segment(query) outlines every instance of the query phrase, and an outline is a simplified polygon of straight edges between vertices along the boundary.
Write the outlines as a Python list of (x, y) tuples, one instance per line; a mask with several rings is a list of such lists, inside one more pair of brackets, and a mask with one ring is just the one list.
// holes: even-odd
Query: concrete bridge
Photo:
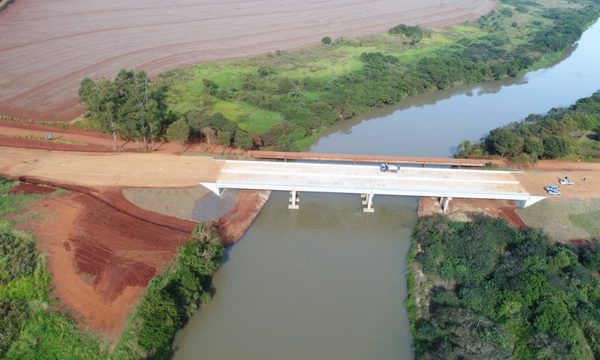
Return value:
[(396, 172), (381, 172), (378, 165), (367, 165), (258, 161), (224, 160), (215, 182), (200, 183), (219, 196), (223, 189), (243, 189), (285, 191), (290, 192), (290, 209), (299, 209), (300, 192), (360, 194), (365, 212), (374, 212), (373, 203), (375, 196), (382, 195), (438, 197), (445, 211), (451, 198), (514, 200), (521, 207), (527, 207), (545, 198), (530, 195), (510, 171), (497, 171), (406, 167), (402, 167)]

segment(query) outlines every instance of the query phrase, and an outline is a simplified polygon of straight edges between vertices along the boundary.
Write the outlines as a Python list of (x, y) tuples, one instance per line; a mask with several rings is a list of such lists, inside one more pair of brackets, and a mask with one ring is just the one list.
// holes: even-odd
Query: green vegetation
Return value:
[[(419, 27), (400, 25), (390, 29), (389, 33), (349, 40), (336, 38), (329, 45), (289, 52), (280, 51), (257, 58), (203, 64), (163, 74), (158, 81), (167, 88), (167, 107), (179, 118), (187, 118), (191, 112), (197, 118), (222, 115), (226, 129), (210, 126), (210, 134), (226, 143), (236, 143), (233, 125), (254, 140), (251, 146), (287, 150), (298, 150), (307, 145), (332, 124), (373, 107), (394, 103), (405, 97), (429, 91), (517, 75), (525, 71), (550, 64), (568, 49), (580, 36), (583, 30), (597, 18), (600, 4), (593, 0), (547, 0), (523, 1), (503, 0), (499, 9), (476, 21), (439, 30), (424, 30)], [(204, 137), (203, 132), (195, 129), (195, 136)]]
[(177, 142), (181, 145), (181, 150), (183, 153), (183, 148), (184, 144), (188, 141), (190, 133), (190, 127), (184, 119), (179, 119), (171, 124), (167, 129), (166, 136), (169, 141)]
[(86, 115), (96, 121), (102, 130), (113, 135), (115, 149), (116, 145), (116, 134), (126, 140), (143, 141), (144, 149), (148, 149), (149, 143), (159, 140), (173, 120), (172, 114), (166, 110), (165, 95), (166, 88), (152, 83), (145, 72), (134, 73), (130, 71), (121, 70), (113, 82), (107, 79), (100, 79), (96, 81), (87, 78), (82, 81), (79, 93), (80, 101), (86, 105)]
[(321, 43), (325, 45), (329, 45), (333, 42), (332, 41), (331, 37), (327, 36), (321, 39)]
[(417, 358), (546, 359), (591, 359), (600, 357), (600, 281), (596, 276), (600, 268), (600, 242), (593, 239), (590, 245), (575, 247), (551, 244), (541, 232), (533, 229), (517, 230), (502, 220), (475, 214), (472, 222), (452, 222), (447, 217), (437, 216), (422, 219), (416, 227), (410, 255), (408, 310), (415, 342)]
[(480, 143), (475, 144), (465, 141), (459, 145), (455, 157), (483, 157), (493, 155), (498, 155), (512, 159), (519, 162), (535, 162), (539, 159), (591, 160), (600, 159), (600, 90), (589, 97), (580, 99), (573, 105), (567, 108), (552, 109), (547, 115), (529, 115), (525, 120), (492, 130)]
[[(13, 359), (40, 359), (77, 358), (98, 359), (105, 358), (106, 352), (95, 339), (80, 333), (76, 328), (73, 321), (50, 307), (55, 303), (48, 293), (52, 277), (46, 268), (45, 258), (36, 251), (34, 238), (26, 233), (15, 230), (7, 220), (0, 220), (0, 358)], [(0, 217), (16, 212), (21, 204), (38, 196), (8, 193), (15, 183), (0, 178)]]
[[(213, 292), (211, 285), (212, 276), (220, 266), (224, 250), (222, 243), (215, 231), (203, 225), (198, 226), (187, 243), (179, 249), (175, 259), (161, 274), (152, 279), (144, 295), (131, 318), (123, 335), (115, 349), (111, 351), (103, 341), (82, 333), (77, 329), (73, 320), (56, 310), (56, 300), (49, 295), (52, 281), (46, 266), (45, 257), (37, 252), (34, 238), (30, 235), (14, 229), (11, 223), (0, 219), (0, 359), (140, 359), (144, 358), (165, 359), (169, 357), (174, 335), (197, 308), (209, 301)], [(37, 199), (38, 195), (12, 194), (8, 192), (17, 184), (0, 178), (0, 218), (16, 212), (25, 201)]]
[(114, 358), (120, 359), (124, 358), (133, 359), (149, 358), (156, 359), (167, 359), (171, 353), (171, 344), (177, 331), (201, 305), (210, 301), (213, 291), (211, 284), (212, 276), (220, 267), (224, 249), (220, 238), (214, 230), (204, 225), (198, 225), (189, 241), (179, 249), (175, 260), (162, 274), (155, 277), (149, 284), (145, 295), (130, 320), (126, 330), (113, 354)]

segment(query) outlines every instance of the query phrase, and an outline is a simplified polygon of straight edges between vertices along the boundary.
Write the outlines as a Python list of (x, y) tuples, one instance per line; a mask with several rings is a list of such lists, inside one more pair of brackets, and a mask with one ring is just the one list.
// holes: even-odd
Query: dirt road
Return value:
[(149, 154), (121, 153), (92, 153), (60, 152), (40, 150), (0, 147), (0, 173), (13, 177), (30, 177), (55, 183), (94, 187), (101, 186), (138, 187), (186, 187), (195, 186), (202, 181), (214, 182), (220, 170), (221, 163), (208, 157), (197, 156), (182, 156), (153, 153)]
[(600, 198), (600, 163), (574, 162), (548, 161), (540, 161), (537, 165), (515, 176), (526, 189), (530, 193), (536, 195), (547, 195), (543, 186), (552, 185), (559, 185), (559, 179), (567, 176), (576, 184), (565, 186), (560, 186), (561, 193), (560, 198), (592, 199), (596, 198)]
[(0, 113), (25, 118), (52, 120), (72, 120), (81, 112), (76, 96), (79, 83), (84, 77), (113, 76), (122, 68), (143, 69), (154, 75), (169, 69), (200, 62), (255, 55), (277, 50), (287, 50), (318, 44), (323, 36), (350, 36), (383, 32), (395, 25), (402, 23), (441, 26), (477, 18), (495, 8), (495, 0), (339, 0), (317, 1), (290, 0), (280, 1), (263, 0), (253, 1), (180, 0), (172, 3), (156, 0), (105, 1), (77, 0), (48, 1), (44, 0), (18, 0), (0, 14)]

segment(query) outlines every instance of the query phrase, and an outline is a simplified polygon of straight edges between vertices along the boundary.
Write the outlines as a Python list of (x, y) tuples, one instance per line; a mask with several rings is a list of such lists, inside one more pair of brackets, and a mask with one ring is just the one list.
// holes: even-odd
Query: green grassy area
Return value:
[(549, 199), (523, 209), (517, 209), (517, 213), (528, 226), (543, 229), (546, 234), (554, 241), (567, 241), (573, 239), (581, 239), (600, 238), (600, 222), (598, 222), (600, 209), (600, 200), (589, 200)]
[(402, 33), (373, 35), (352, 39), (337, 39), (331, 44), (291, 52), (279, 51), (250, 59), (216, 62), (173, 71), (162, 75), (162, 79), (167, 86), (169, 108), (180, 118), (192, 111), (209, 115), (221, 113), (251, 135), (260, 135), (261, 142), (255, 146), (287, 150), (298, 150), (307, 146), (327, 127), (342, 118), (347, 118), (370, 108), (396, 102), (404, 97), (429, 91), (521, 74), (556, 62), (577, 39), (586, 26), (596, 19), (600, 5), (592, 0), (542, 0), (522, 2), (503, 0), (497, 10), (478, 20), (441, 29), (430, 30)]
[(599, 210), (593, 211), (588, 212), (580, 214), (570, 214), (569, 217), (571, 223), (587, 231), (587, 232), (591, 237), (600, 238), (600, 205), (598, 207)]
[(220, 100), (216, 100), (210, 111), (211, 114), (220, 113), (237, 124), (242, 129), (255, 134), (262, 134), (267, 132), (273, 125), (282, 121), (284, 116), (276, 112), (259, 108), (250, 104)]

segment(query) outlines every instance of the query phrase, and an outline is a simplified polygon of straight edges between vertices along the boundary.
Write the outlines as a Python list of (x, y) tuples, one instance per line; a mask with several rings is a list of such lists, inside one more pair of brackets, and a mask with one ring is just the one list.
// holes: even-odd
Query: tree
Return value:
[(179, 119), (171, 124), (167, 129), (166, 136), (169, 141), (175, 141), (179, 143), (181, 148), (181, 153), (183, 153), (183, 148), (184, 144), (188, 141), (190, 133), (190, 127), (184, 119)]
[(544, 152), (543, 154), (545, 158), (553, 159), (561, 157), (567, 155), (569, 151), (567, 142), (564, 138), (557, 136), (551, 136), (543, 140)]
[(485, 141), (488, 151), (493, 154), (495, 153), (505, 157), (514, 157), (521, 153), (524, 145), (524, 140), (509, 129), (505, 128), (497, 128), (490, 132)]
[(152, 143), (161, 137), (172, 120), (167, 110), (166, 99), (166, 88), (151, 83), (146, 72), (135, 73), (127, 70), (121, 70), (113, 81), (106, 79), (100, 79), (96, 81), (87, 78), (82, 81), (79, 92), (80, 100), (86, 107), (86, 115), (99, 123), (102, 130), (113, 135), (113, 145), (116, 149), (117, 134), (122, 138), (130, 140), (143, 141), (145, 149), (148, 149), (148, 142)]
[(206, 138), (207, 144), (211, 145), (210, 144), (216, 139), (216, 132), (212, 128), (207, 126), (207, 127), (202, 128), (201, 131), (205, 138)]
[(235, 132), (234, 143), (235, 146), (245, 150), (250, 150), (253, 146), (253, 142), (252, 138), (249, 133), (245, 131), (239, 130)]
[(232, 142), (233, 133), (230, 131), (224, 130), (222, 130), (217, 133), (217, 142), (221, 145), (230, 146)]
[(457, 149), (455, 154), (455, 158), (467, 158), (473, 153), (474, 147), (470, 141), (468, 140), (463, 140), (459, 145)]
[(542, 139), (539, 138), (534, 136), (529, 136), (531, 137), (527, 137), (524, 143), (524, 148), (525, 152), (529, 154), (532, 158), (537, 160), (544, 152), (544, 147)]

